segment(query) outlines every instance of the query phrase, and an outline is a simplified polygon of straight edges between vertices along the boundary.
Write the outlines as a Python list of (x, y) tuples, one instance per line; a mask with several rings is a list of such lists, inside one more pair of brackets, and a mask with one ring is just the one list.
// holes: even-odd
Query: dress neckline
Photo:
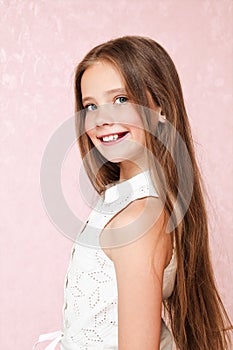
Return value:
[(105, 189), (104, 194), (104, 202), (109, 203), (110, 203), (118, 199), (121, 193), (125, 193), (124, 194), (128, 193), (130, 194), (143, 185), (149, 185), (150, 173), (149, 169), (139, 173), (128, 179), (121, 181), (114, 182), (111, 186)]

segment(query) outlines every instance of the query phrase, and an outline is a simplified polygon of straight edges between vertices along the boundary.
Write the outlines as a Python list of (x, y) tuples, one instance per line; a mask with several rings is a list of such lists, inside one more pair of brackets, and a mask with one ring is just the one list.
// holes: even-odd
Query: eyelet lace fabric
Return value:
[[(108, 257), (101, 248), (99, 242), (99, 237), (106, 224), (120, 211), (125, 208), (128, 204), (134, 200), (150, 196), (159, 197), (151, 178), (148, 170), (129, 179), (114, 185), (106, 189), (104, 193), (99, 199), (95, 207), (91, 212), (76, 240), (72, 248), (71, 257), (64, 285), (63, 327), (59, 338), (61, 350), (87, 350), (118, 349), (118, 300), (116, 276), (113, 262)], [(176, 272), (176, 262), (175, 251), (173, 248), (173, 253), (171, 261), (164, 271), (163, 288), (163, 300), (172, 294)], [(172, 337), (163, 320), (161, 320), (162, 324), (161, 331), (161, 339), (160, 350), (168, 350), (172, 349)]]

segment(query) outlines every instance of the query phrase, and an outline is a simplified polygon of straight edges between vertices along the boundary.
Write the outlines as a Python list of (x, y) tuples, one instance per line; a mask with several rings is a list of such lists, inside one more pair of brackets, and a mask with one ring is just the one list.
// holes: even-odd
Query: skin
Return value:
[[(159, 350), (161, 324), (162, 290), (163, 273), (172, 256), (172, 242), (171, 235), (166, 234), (163, 224), (167, 219), (159, 198), (151, 197), (147, 197), (133, 201), (110, 220), (103, 230), (100, 236), (101, 245), (105, 246), (112, 240), (114, 247), (102, 249), (108, 257), (113, 261), (116, 273), (118, 292), (118, 350)], [(94, 144), (106, 158), (113, 162), (120, 162), (120, 180), (128, 179), (147, 168), (147, 163), (145, 155), (145, 139), (142, 121), (128, 99), (123, 81), (120, 74), (111, 64), (104, 62), (96, 62), (84, 72), (81, 82), (83, 104), (87, 111), (85, 122), (86, 132)], [(117, 246), (117, 236), (120, 236), (127, 224), (133, 230), (143, 233), (137, 240), (121, 246)], [(103, 145), (97, 137), (127, 130), (128, 136), (124, 140), (110, 146)], [(109, 228), (114, 234), (109, 235)]]
[[(147, 168), (145, 153), (145, 138), (143, 124), (140, 117), (127, 96), (122, 78), (116, 69), (108, 63), (104, 62), (97, 62), (87, 69), (84, 73), (81, 82), (81, 86), (83, 105), (87, 110), (85, 122), (85, 128), (86, 132), (94, 144), (105, 157), (112, 162), (120, 162), (120, 181), (127, 179), (141, 172)], [(109, 146), (103, 145), (97, 137), (127, 131), (128, 133), (127, 137), (114, 145)]]

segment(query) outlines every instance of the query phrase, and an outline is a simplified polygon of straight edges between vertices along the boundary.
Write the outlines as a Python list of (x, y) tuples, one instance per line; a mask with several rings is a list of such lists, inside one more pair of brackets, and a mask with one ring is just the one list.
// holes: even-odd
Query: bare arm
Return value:
[[(146, 233), (133, 242), (124, 246), (110, 249), (110, 254), (114, 264), (116, 273), (118, 290), (118, 340), (119, 350), (158, 350), (160, 342), (161, 319), (163, 271), (170, 259), (171, 255), (171, 237), (163, 231), (163, 224), (165, 216), (163, 210), (159, 218), (155, 212), (158, 199), (150, 197), (134, 201), (114, 218), (108, 226), (110, 228), (114, 228), (115, 235), (121, 231), (120, 227), (135, 222), (135, 229)], [(148, 231), (148, 222), (154, 222), (150, 226)], [(129, 227), (133, 230), (133, 225)]]

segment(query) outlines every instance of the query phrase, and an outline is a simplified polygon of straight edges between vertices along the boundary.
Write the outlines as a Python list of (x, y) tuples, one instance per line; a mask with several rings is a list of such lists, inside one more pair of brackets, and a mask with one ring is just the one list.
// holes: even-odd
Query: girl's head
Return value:
[[(157, 111), (161, 114), (159, 118), (160, 122), (157, 126), (155, 131), (155, 120), (151, 117), (150, 113), (145, 113), (145, 118), (136, 122), (141, 130), (145, 129), (145, 147), (157, 157), (157, 153), (164, 156), (168, 149), (173, 149), (174, 135), (167, 141), (168, 127), (164, 121), (165, 117), (183, 137), (184, 136), (185, 128), (188, 133), (189, 127), (184, 105), (181, 87), (178, 75), (172, 60), (165, 50), (157, 43), (151, 39), (137, 36), (128, 36), (121, 38), (115, 39), (94, 48), (89, 52), (78, 66), (76, 71), (75, 82), (76, 112), (82, 111), (77, 114), (76, 124), (82, 158), (84, 159), (84, 165), (91, 180), (98, 192), (104, 191), (105, 186), (119, 178), (119, 162), (108, 161), (109, 158), (95, 148), (96, 144), (90, 134), (86, 133), (87, 127), (90, 129), (92, 125), (86, 120), (85, 126), (86, 112), (84, 108), (92, 109), (93, 99), (88, 99), (85, 97), (99, 97), (97, 103), (103, 105), (110, 100), (99, 95), (101, 91), (114, 89), (121, 86), (122, 93), (113, 94), (109, 97), (126, 97), (134, 104), (150, 108)], [(155, 138), (155, 133), (159, 133), (160, 137), (165, 142), (159, 143)], [(109, 77), (106, 72), (112, 69), (112, 75)], [(124, 131), (124, 128), (112, 128), (118, 131)], [(93, 80), (93, 76), (97, 76), (96, 83)], [(122, 103), (124, 99), (118, 100), (117, 103)], [(114, 84), (112, 76), (117, 78)], [(163, 147), (166, 142), (167, 148)], [(92, 80), (87, 78), (91, 76)]]
[[(183, 350), (192, 350), (227, 349), (227, 337), (224, 332), (226, 324), (231, 324), (220, 299), (216, 288), (209, 255), (208, 238), (208, 225), (207, 214), (203, 194), (204, 186), (195, 157), (195, 153), (189, 123), (184, 104), (179, 78), (172, 60), (165, 50), (157, 43), (151, 39), (137, 36), (127, 36), (106, 42), (92, 49), (84, 58), (77, 68), (75, 78), (76, 116), (76, 129), (79, 147), (86, 171), (93, 185), (99, 193), (103, 191), (107, 185), (119, 179), (121, 158), (117, 159), (118, 153), (113, 157), (100, 152), (97, 147), (100, 143), (97, 137), (102, 135), (91, 131), (93, 124), (91, 117), (95, 111), (97, 105), (104, 105), (111, 101), (115, 107), (127, 105), (128, 98), (134, 105), (144, 107), (136, 109), (138, 113), (134, 114), (133, 128), (130, 132), (133, 139), (148, 150), (153, 156), (150, 160), (150, 170), (169, 218), (174, 211), (174, 198), (179, 211), (185, 209), (185, 214), (182, 221), (177, 225), (173, 231), (176, 248), (178, 266), (174, 290), (170, 298), (164, 302), (168, 311), (172, 329), (177, 347)], [(119, 123), (114, 124), (115, 120), (108, 119), (107, 126), (99, 120), (102, 127), (111, 127), (111, 131), (123, 132), (130, 130), (119, 113)], [(159, 123), (154, 123), (152, 109), (160, 113)], [(181, 141), (185, 144), (188, 155), (183, 150)], [(117, 93), (110, 91), (113, 89), (119, 89)], [(190, 201), (190, 188), (192, 189)], [(162, 116), (166, 118), (165, 123)]]
[[(81, 82), (82, 102), (85, 109), (85, 120), (84, 125), (86, 133), (93, 144), (104, 157), (113, 163), (121, 163), (121, 171), (123, 163), (126, 169), (130, 169), (130, 173), (134, 175), (136, 164), (133, 167), (133, 162), (142, 165), (144, 158), (145, 135), (142, 121), (138, 112), (134, 105), (130, 103), (130, 99), (125, 88), (125, 84), (120, 73), (112, 64), (105, 61), (98, 61), (86, 69), (82, 76)], [(130, 167), (127, 166), (130, 161)]]

